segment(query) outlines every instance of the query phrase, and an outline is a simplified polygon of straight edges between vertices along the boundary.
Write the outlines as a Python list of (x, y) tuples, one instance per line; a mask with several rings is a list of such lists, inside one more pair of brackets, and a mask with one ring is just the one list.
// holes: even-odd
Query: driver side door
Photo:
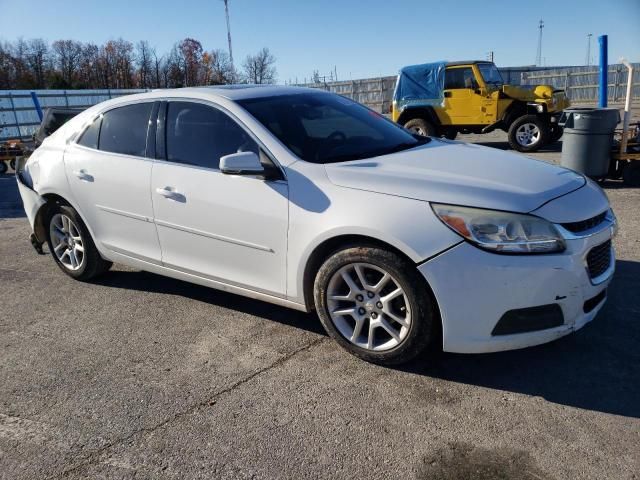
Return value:
[(209, 104), (192, 101), (169, 101), (160, 108), (156, 141), (156, 159), (152, 169), (151, 190), (155, 221), (161, 248), (163, 266), (223, 283), (281, 297), (286, 295), (286, 277), (285, 273), (288, 223), (288, 187), (285, 180), (265, 180), (258, 176), (232, 175), (222, 173), (219, 168), (220, 157), (243, 151), (252, 151), (261, 155), (261, 146), (250, 133), (226, 112)]
[(475, 125), (482, 124), (485, 116), (483, 111), (484, 103), (484, 97), (481, 95), (480, 86), (475, 76), (472, 66), (464, 66), (460, 67), (450, 67), (445, 70), (445, 78), (444, 99), (445, 107), (443, 111), (445, 118), (443, 123), (453, 125)]

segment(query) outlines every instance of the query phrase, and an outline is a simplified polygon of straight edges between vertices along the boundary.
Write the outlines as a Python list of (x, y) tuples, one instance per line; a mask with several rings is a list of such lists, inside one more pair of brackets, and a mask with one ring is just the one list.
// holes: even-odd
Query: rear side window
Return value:
[(259, 154), (259, 148), (255, 141), (231, 118), (222, 111), (203, 104), (188, 102), (169, 102), (166, 123), (166, 156), (168, 161), (215, 169), (219, 169), (219, 161), (222, 156), (234, 153), (252, 151)]
[(101, 122), (101, 117), (97, 117), (89, 127), (82, 134), (77, 143), (83, 146), (94, 149), (98, 149), (98, 144), (99, 134)]
[(136, 156), (145, 156), (147, 133), (153, 103), (141, 103), (117, 108), (110, 110), (103, 115), (99, 138), (99, 149), (103, 151)]

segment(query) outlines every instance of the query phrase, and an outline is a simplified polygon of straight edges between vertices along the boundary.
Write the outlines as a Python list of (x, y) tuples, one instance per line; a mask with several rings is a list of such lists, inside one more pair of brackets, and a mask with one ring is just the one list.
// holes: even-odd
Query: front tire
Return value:
[(520, 152), (535, 152), (544, 145), (548, 143), (549, 137), (549, 128), (546, 122), (537, 115), (524, 115), (514, 120), (510, 126), (508, 132), (508, 142), (511, 148)]
[(103, 259), (100, 255), (86, 226), (76, 211), (70, 206), (62, 204), (56, 204), (48, 211), (47, 227), (47, 241), (49, 249), (58, 267), (65, 273), (76, 280), (87, 281), (105, 272), (111, 267), (112, 263)]
[(314, 298), (316, 310), (327, 333), (340, 345), (350, 353), (368, 362), (385, 365), (395, 365), (405, 363), (426, 352), (437, 336), (437, 316), (435, 306), (425, 282), (414, 265), (393, 252), (373, 247), (350, 247), (335, 253), (324, 262), (317, 273), (314, 286)]
[(434, 125), (426, 119), (420, 118), (414, 118), (404, 123), (404, 128), (418, 135), (431, 137), (436, 135), (436, 129)]

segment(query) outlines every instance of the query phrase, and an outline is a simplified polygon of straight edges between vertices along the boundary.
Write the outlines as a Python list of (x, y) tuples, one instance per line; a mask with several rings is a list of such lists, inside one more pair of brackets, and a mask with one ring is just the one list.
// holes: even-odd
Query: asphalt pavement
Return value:
[[(544, 479), (585, 478), (637, 479), (640, 468), (640, 191), (610, 181), (605, 187), (622, 226), (614, 242), (618, 256), (617, 269), (606, 306), (592, 323), (572, 335), (546, 345), (513, 352), (479, 355), (446, 354), (397, 369), (370, 365), (347, 354), (325, 335), (316, 316), (118, 266), (92, 283), (78, 283), (60, 272), (49, 255), (37, 256), (28, 242), (29, 229), (12, 176), (3, 175), (0, 183), (0, 479), (76, 478), (225, 478)], [(462, 137), (500, 148), (507, 148), (503, 133)], [(550, 162), (559, 160), (557, 145), (535, 155)]]

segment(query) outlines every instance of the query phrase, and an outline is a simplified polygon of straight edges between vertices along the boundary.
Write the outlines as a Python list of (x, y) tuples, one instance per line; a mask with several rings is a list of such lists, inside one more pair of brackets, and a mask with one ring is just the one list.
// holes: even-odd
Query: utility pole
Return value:
[(494, 51), (489, 51), (487, 54), (487, 60), (494, 62)]
[(540, 66), (542, 62), (542, 39), (544, 24), (544, 23), (543, 19), (539, 20), (539, 27), (538, 25), (539, 31), (538, 42), (536, 60), (536, 66)]
[(233, 58), (232, 49), (232, 45), (230, 29), (230, 24), (228, 4), (228, 0), (223, 0), (225, 7), (226, 21), (228, 37), (228, 42), (229, 54), (232, 71), (234, 71), (235, 73)]
[(591, 62), (591, 52), (590, 54), (591, 48), (591, 41), (592, 33), (588, 33), (590, 34), (587, 34), (587, 41), (588, 39), (587, 45), (586, 64), (588, 66), (590, 66)]

